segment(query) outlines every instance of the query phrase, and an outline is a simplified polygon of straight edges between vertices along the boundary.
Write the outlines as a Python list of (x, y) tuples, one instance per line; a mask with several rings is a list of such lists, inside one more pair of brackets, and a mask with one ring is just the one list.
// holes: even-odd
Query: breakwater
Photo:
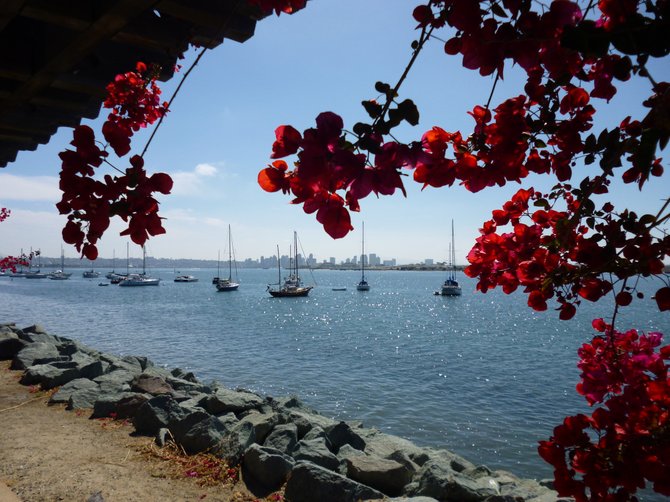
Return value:
[(522, 501), (545, 502), (558, 500), (549, 483), (520, 478), (508, 472), (475, 465), (449, 450), (420, 447), (407, 440), (366, 427), (359, 421), (335, 421), (306, 406), (296, 397), (274, 398), (241, 389), (230, 389), (216, 383), (203, 384), (190, 372), (156, 366), (147, 357), (126, 355), (122, 357), (98, 351), (70, 339), (53, 335), (36, 325), (20, 329), (11, 323), (0, 324), (0, 360), (12, 359), (12, 369), (22, 372), (21, 383), (49, 389), (58, 388), (51, 398), (51, 403), (64, 403), (67, 409), (90, 409), (92, 418), (112, 416), (131, 420), (138, 433), (153, 436), (160, 445), (170, 436), (190, 454), (208, 450), (232, 464), (242, 464), (244, 474), (270, 489), (284, 487), (287, 501), (324, 501), (369, 500), (398, 497), (445, 501)]

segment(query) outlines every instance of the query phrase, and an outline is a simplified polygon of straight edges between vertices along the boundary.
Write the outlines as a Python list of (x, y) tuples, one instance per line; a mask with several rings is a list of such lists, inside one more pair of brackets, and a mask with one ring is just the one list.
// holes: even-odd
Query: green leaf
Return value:
[(506, 18), (508, 17), (507, 13), (497, 2), (493, 2), (491, 5), (491, 11), (494, 15), (499, 17)]
[(647, 226), (654, 224), (656, 221), (656, 217), (647, 213), (640, 218), (640, 223), (641, 223)]
[(386, 83), (379, 81), (375, 83), (375, 90), (380, 93), (384, 94), (387, 98), (392, 97), (393, 93), (393, 91), (390, 85)]
[(419, 113), (418, 109), (412, 100), (406, 99), (398, 105), (398, 109), (401, 113), (403, 118), (410, 124), (414, 126), (418, 125), (419, 121)]
[(358, 122), (353, 127), (353, 131), (358, 137), (368, 134), (372, 131), (372, 129), (371, 125), (366, 123)]
[(378, 103), (374, 101), (370, 100), (365, 100), (367, 101), (362, 101), (362, 104), (368, 114), (371, 118), (375, 119), (382, 113), (383, 107)]

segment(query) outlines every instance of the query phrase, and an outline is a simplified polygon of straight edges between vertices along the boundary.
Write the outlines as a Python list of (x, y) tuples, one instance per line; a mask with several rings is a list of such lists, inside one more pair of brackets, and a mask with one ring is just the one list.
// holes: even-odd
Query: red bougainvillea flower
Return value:
[(5, 220), (10, 216), (11, 212), (9, 209), (5, 208), (0, 208), (0, 222), (4, 221)]
[[(132, 240), (140, 245), (144, 244), (149, 235), (157, 235), (165, 232), (158, 214), (158, 203), (153, 197), (154, 192), (169, 194), (173, 185), (172, 179), (165, 173), (157, 173), (147, 177), (142, 157), (135, 155), (130, 160), (131, 165), (121, 177), (104, 176), (104, 181), (94, 179), (95, 170), (107, 159), (109, 153), (99, 147), (91, 127), (80, 125), (74, 129), (72, 143), (76, 150), (66, 150), (59, 154), (62, 161), (59, 185), (64, 194), (57, 206), (60, 213), (67, 215), (68, 221), (62, 231), (64, 241), (74, 245), (86, 258), (94, 260), (98, 253), (96, 244), (109, 226), (111, 217), (118, 216), (128, 223), (128, 227), (121, 235), (131, 235)], [(155, 82), (158, 70), (143, 63), (137, 63), (135, 70), (118, 76), (107, 87), (108, 96), (103, 105), (112, 110), (102, 128), (103, 135), (117, 156), (123, 156), (130, 152), (131, 138), (135, 131), (155, 122), (167, 112), (166, 104), (160, 102), (160, 90)]]

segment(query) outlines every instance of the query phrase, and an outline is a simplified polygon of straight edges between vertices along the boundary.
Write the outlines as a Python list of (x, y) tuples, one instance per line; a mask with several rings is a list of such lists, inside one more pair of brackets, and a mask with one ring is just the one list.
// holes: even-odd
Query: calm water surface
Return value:
[[(200, 278), (198, 283), (173, 283), (174, 270), (156, 270), (151, 273), (162, 278), (161, 286), (140, 288), (98, 287), (99, 279), (83, 279), (77, 270), (69, 281), (11, 279), (0, 276), (0, 321), (15, 321), (20, 327), (39, 322), (52, 334), (74, 338), (102, 351), (149, 356), (155, 363), (194, 371), (202, 381), (217, 380), (230, 387), (242, 387), (275, 397), (294, 394), (324, 414), (339, 419), (360, 419), (368, 426), (410, 439), (420, 445), (446, 447), (476, 463), (512, 471), (518, 475), (538, 478), (551, 477), (551, 468), (536, 455), (537, 440), (546, 439), (565, 415), (585, 410), (585, 402), (573, 391), (578, 379), (576, 348), (591, 337), (590, 320), (608, 313), (587, 304), (571, 322), (559, 322), (556, 312), (534, 313), (526, 307), (524, 294), (504, 295), (496, 290), (485, 295), (474, 292), (474, 281), (460, 276), (464, 296), (457, 298), (434, 296), (445, 275), (438, 272), (369, 272), (370, 292), (356, 292), (358, 272), (314, 271), (318, 285), (307, 298), (273, 299), (264, 291), (268, 282), (276, 281), (275, 270), (240, 270), (241, 287), (238, 292), (218, 293), (210, 282), (216, 270), (180, 270)], [(667, 319), (649, 302), (635, 302), (618, 321), (620, 327), (667, 331)], [(332, 287), (348, 287), (347, 291), (332, 291)]]

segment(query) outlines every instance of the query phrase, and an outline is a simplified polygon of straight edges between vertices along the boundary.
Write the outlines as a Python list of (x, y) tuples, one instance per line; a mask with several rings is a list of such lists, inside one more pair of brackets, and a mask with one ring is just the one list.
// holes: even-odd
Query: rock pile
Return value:
[(209, 451), (236, 465), (242, 464), (244, 474), (270, 490), (285, 486), (285, 498), (289, 501), (339, 502), (391, 498), (414, 501), (503, 502), (547, 502), (559, 500), (548, 484), (519, 478), (508, 472), (477, 466), (449, 451), (418, 447), (409, 441), (368, 428), (359, 423), (332, 420), (307, 407), (296, 398), (263, 397), (242, 389), (232, 390), (216, 384), (204, 385), (192, 374), (176, 368), (171, 370), (156, 366), (145, 357), (127, 356), (120, 357), (91, 349), (73, 340), (51, 335), (36, 325), (21, 329), (10, 323), (0, 324), (0, 360), (12, 360), (11, 369), (24, 371), (20, 383), (50, 389), (58, 387), (49, 402), (66, 404), (67, 409), (92, 409), (92, 418), (113, 416), (130, 419), (138, 433), (154, 436), (160, 446), (170, 436), (189, 453)]

